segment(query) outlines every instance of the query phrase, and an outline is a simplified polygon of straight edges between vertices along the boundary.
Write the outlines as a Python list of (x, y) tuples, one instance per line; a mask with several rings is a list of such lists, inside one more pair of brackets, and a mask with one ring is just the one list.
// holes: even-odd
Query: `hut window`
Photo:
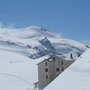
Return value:
[(47, 62), (45, 62), (45, 66), (47, 66)]
[(55, 57), (53, 59), (55, 62)]
[(45, 68), (45, 72), (48, 72), (48, 68)]
[(62, 68), (62, 71), (64, 71), (64, 68)]
[(61, 65), (63, 65), (63, 61), (62, 60)]
[(57, 74), (56, 76), (58, 76)]
[(58, 68), (56, 68), (56, 71), (59, 72), (61, 70)]
[(46, 79), (48, 79), (48, 75), (46, 75)]

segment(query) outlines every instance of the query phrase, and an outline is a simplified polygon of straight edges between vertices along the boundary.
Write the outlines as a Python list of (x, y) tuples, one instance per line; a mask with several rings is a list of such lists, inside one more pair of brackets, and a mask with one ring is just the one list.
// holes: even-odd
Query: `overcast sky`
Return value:
[(38, 25), (46, 27), (49, 31), (57, 33), (62, 33), (62, 34), (65, 38), (69, 38), (75, 40), (82, 41), (86, 41), (84, 42), (89, 43), (90, 41), (90, 0), (0, 0), (0, 22), (7, 26), (11, 24), (14, 24), (16, 28), (21, 28), (33, 25)]

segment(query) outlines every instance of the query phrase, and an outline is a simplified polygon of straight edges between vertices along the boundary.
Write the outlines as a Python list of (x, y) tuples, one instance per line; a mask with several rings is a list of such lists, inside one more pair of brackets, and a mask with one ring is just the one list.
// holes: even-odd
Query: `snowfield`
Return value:
[(88, 50), (74, 63), (60, 75), (50, 84), (43, 90), (90, 90), (90, 49)]
[(34, 86), (33, 83), (38, 82), (38, 69), (37, 64), (45, 58), (49, 57), (48, 56), (40, 58), (38, 61), (38, 59), (36, 60), (32, 60), (29, 58), (25, 56), (21, 55), (17, 53), (14, 53), (7, 51), (0, 50), (0, 90), (34, 90)]

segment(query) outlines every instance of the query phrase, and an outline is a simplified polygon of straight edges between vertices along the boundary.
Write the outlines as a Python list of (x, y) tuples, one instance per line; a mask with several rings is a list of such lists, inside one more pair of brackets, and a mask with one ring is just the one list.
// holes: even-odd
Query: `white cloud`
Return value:
[(64, 38), (61, 32), (60, 33), (56, 33), (54, 32), (55, 35), (60, 38)]
[(84, 44), (90, 45), (90, 40), (85, 40), (81, 42), (85, 43)]
[(14, 24), (10, 24), (6, 26), (1, 22), (0, 23), (0, 29), (6, 28), (9, 29), (16, 28), (14, 27), (15, 25)]
[(0, 28), (3, 28), (4, 26), (0, 21)]

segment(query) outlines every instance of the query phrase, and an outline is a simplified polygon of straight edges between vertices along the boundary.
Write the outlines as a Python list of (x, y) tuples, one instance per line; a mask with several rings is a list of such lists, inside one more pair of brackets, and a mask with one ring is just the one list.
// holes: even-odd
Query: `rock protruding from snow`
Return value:
[(54, 53), (55, 53), (55, 49), (52, 45), (51, 43), (47, 38), (46, 36), (45, 38), (39, 41), (44, 47)]

